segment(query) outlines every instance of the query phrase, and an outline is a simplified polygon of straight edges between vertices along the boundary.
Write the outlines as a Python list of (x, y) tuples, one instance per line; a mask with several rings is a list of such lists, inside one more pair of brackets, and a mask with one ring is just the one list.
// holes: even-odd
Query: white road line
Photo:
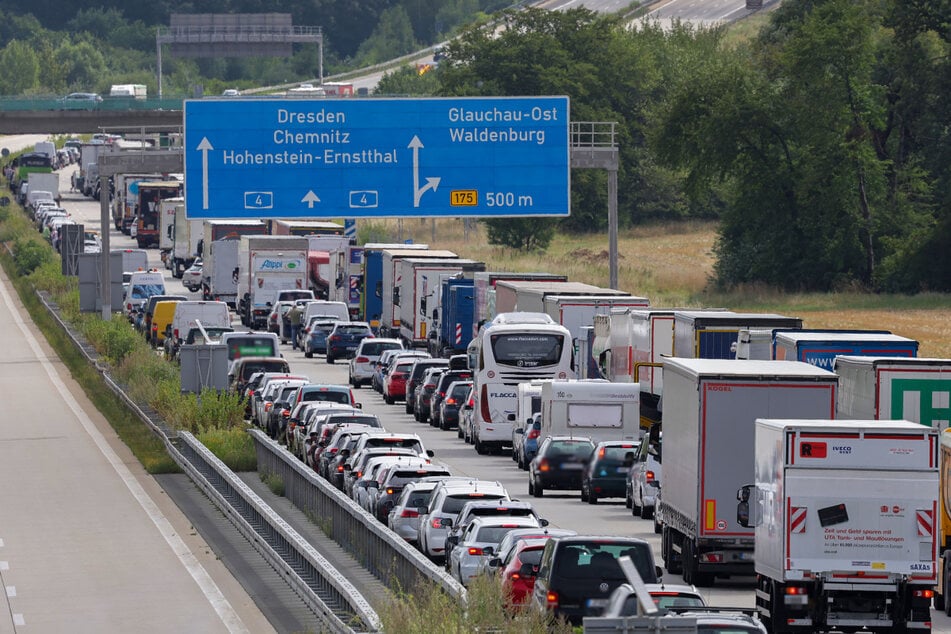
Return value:
[(25, 620), (22, 614), (18, 613), (12, 613), (13, 620), (14, 626), (25, 626)]
[(110, 464), (156, 527), (166, 542), (195, 581), (230, 633), (245, 634), (249, 631), (216, 584), (185, 543), (176, 533), (172, 526), (104, 438), (76, 401), (45, 356), (31, 330), (27, 327), (13, 303), (5, 284), (0, 281), (0, 293), (17, 326), (41, 363), (51, 381), (102, 454)]
[(9, 563), (6, 561), (0, 561), (0, 571), (5, 571), (9, 570)]
[(6, 586), (5, 588), (6, 594), (8, 598), (12, 598), (17, 596), (16, 587), (11, 585), (12, 586)]

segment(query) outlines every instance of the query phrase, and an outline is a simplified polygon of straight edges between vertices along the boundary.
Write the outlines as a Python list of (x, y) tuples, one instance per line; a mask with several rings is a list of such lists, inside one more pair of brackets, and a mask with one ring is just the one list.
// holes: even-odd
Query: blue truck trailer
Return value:
[(834, 367), (836, 358), (843, 355), (858, 356), (894, 357), (915, 358), (917, 355), (919, 345), (917, 341), (898, 335), (876, 331), (863, 332), (859, 331), (779, 331), (774, 334), (774, 359), (802, 361), (832, 371)]
[(437, 324), (438, 328), (434, 331), (435, 337), (429, 340), (430, 353), (434, 356), (448, 356), (465, 352), (472, 338), (475, 315), (475, 287), (473, 278), (453, 277), (442, 281), (440, 306), (442, 315)]
[(802, 319), (767, 313), (738, 313), (731, 311), (709, 310), (685, 310), (674, 312), (674, 356), (684, 358), (735, 359), (735, 347), (740, 329), (758, 328), (802, 329)]

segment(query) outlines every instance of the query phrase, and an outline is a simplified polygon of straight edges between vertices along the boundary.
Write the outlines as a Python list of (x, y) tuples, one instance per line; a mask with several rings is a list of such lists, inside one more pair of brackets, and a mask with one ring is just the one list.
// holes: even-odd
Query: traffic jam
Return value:
[[(169, 362), (182, 363), (182, 346), (219, 345), (228, 348), (228, 390), (241, 396), (247, 420), (464, 586), (483, 576), (499, 581), (511, 611), (536, 610), (580, 625), (585, 617), (642, 614), (624, 567), (634, 566), (657, 607), (737, 632), (932, 631), (932, 608), (951, 611), (944, 552), (951, 521), (940, 499), (947, 475), (938, 465), (951, 453), (951, 442), (938, 433), (947, 410), (908, 405), (933, 401), (951, 367), (951, 360), (919, 358), (917, 342), (886, 330), (811, 330), (798, 318), (779, 314), (653, 307), (647, 297), (569, 280), (556, 272), (490, 272), (484, 264), (426, 244), (353, 242), (337, 223), (313, 220), (190, 220), (174, 175), (135, 174), (113, 179), (110, 208), (125, 272), (124, 315)], [(89, 170), (106, 141), (79, 143), (72, 190), (94, 197)], [(27, 207), (41, 225), (66, 209), (36, 194)], [(744, 609), (711, 608), (740, 602)]]

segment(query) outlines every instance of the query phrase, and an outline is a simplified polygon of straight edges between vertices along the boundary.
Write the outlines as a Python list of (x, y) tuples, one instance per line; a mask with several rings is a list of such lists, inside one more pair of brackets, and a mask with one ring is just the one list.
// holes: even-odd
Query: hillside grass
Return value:
[[(819, 293), (788, 293), (764, 287), (746, 287), (727, 293), (713, 291), (709, 283), (715, 260), (713, 250), (716, 237), (716, 222), (688, 222), (656, 224), (624, 230), (619, 235), (619, 288), (635, 295), (647, 297), (656, 307), (721, 307), (737, 311), (772, 312), (802, 318), (807, 328), (885, 329), (920, 342), (919, 357), (951, 358), (951, 321), (947, 317), (951, 302), (951, 295), (935, 293), (912, 295), (875, 294), (858, 292)], [(605, 233), (583, 234), (558, 234), (547, 251), (527, 253), (487, 244), (484, 227), (473, 221), (467, 236), (461, 219), (435, 220), (435, 241), (433, 237), (433, 220), (403, 220), (401, 235), (397, 220), (377, 221), (373, 229), (378, 237), (428, 243), (432, 247), (454, 251), (461, 256), (485, 262), (487, 270), (536, 271), (566, 273), (570, 280), (607, 287), (609, 278), (608, 259), (608, 238)]]

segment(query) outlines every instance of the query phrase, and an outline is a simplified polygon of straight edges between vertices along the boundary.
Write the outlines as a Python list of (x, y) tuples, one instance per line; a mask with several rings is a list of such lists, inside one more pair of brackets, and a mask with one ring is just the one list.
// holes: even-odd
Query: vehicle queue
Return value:
[[(390, 323), (368, 319), (362, 337), (346, 345), (337, 358), (349, 357), (347, 396), (323, 397), (331, 393), (341, 395), (340, 385), (321, 385), (310, 400), (304, 396), (310, 380), (291, 376), (287, 367), (276, 373), (251, 374), (245, 390), (251, 420), (280, 442), (408, 541), (415, 541), (432, 559), (445, 563), (456, 578), (466, 584), (473, 573), (505, 568), (495, 555), (506, 531), (495, 530), (496, 541), (485, 542), (475, 527), (472, 534), (459, 533), (452, 513), (440, 515), (432, 504), (435, 493), (458, 481), (417, 438), (382, 431), (386, 420), (361, 413), (353, 390), (364, 384), (367, 368), (372, 368), (370, 383), (379, 390), (386, 405), (404, 400), (403, 408), (421, 423), (456, 432), (460, 440), (473, 442), (479, 454), (522, 446), (511, 455), (530, 471), (525, 491), (539, 498), (548, 489), (575, 490), (589, 504), (613, 495), (622, 496), (637, 515), (654, 520), (653, 531), (663, 527), (653, 509), (660, 486), (662, 422), (648, 415), (638, 422), (638, 438), (597, 445), (579, 434), (549, 434), (539, 443), (543, 425), (553, 423), (540, 400), (518, 409), (517, 394), (505, 395), (512, 405), (492, 408), (488, 387), (474, 376), (490, 361), (496, 364), (489, 370), (501, 374), (506, 365), (536, 369), (545, 364), (559, 365), (569, 349), (568, 365), (558, 370), (557, 379), (571, 381), (582, 375), (596, 381), (606, 374), (612, 380), (610, 354), (624, 346), (598, 348), (590, 331), (585, 339), (569, 331), (525, 338), (533, 326), (562, 326), (546, 313), (520, 313), (516, 310), (502, 314), (497, 323), (467, 324), (475, 333), (464, 352), (443, 360), (433, 357), (432, 352), (458, 352), (451, 346), (427, 346), (432, 350), (407, 349), (406, 340), (396, 336), (375, 363), (357, 350), (377, 338), (374, 333), (397, 334)], [(525, 348), (480, 348), (478, 337), (495, 326), (517, 326)], [(488, 425), (500, 424), (508, 434), (498, 445), (479, 447), (477, 415)], [(479, 489), (494, 482), (463, 476), (470, 489), (463, 496), (499, 495), (498, 500), (512, 501), (508, 491), (489, 493)], [(502, 527), (510, 530), (539, 529), (526, 539), (553, 540), (557, 537), (538, 522), (538, 527), (519, 526), (520, 519)], [(451, 528), (458, 543), (471, 544), (466, 550), (478, 563), (450, 557), (456, 546), (447, 549)], [(525, 598), (527, 603), (578, 618), (561, 610), (548, 594), (542, 599)], [(585, 612), (595, 614), (608, 602), (609, 596), (587, 597)], [(629, 313), (644, 309), (604, 304), (599, 314)], [(556, 379), (538, 376), (517, 378), (511, 385)], [(315, 341), (310, 354), (327, 354), (328, 336), (322, 347)], [(560, 451), (557, 443), (585, 445), (579, 451)], [(591, 565), (599, 548), (589, 546), (583, 555)], [(538, 565), (518, 572), (522, 579), (538, 572)], [(694, 355), (701, 356), (701, 335), (696, 334)], [(618, 474), (626, 475), (622, 493), (617, 486)], [(254, 383), (263, 381), (269, 401)], [(737, 342), (740, 326), (727, 335)], [(432, 324), (438, 330), (437, 311), (432, 311)], [(283, 317), (277, 315), (278, 332), (284, 327)], [(755, 327), (757, 321), (747, 318), (743, 323)], [(624, 582), (621, 575), (611, 589)], [(586, 358), (574, 356), (579, 349)], [(453, 381), (441, 381), (445, 374)]]

